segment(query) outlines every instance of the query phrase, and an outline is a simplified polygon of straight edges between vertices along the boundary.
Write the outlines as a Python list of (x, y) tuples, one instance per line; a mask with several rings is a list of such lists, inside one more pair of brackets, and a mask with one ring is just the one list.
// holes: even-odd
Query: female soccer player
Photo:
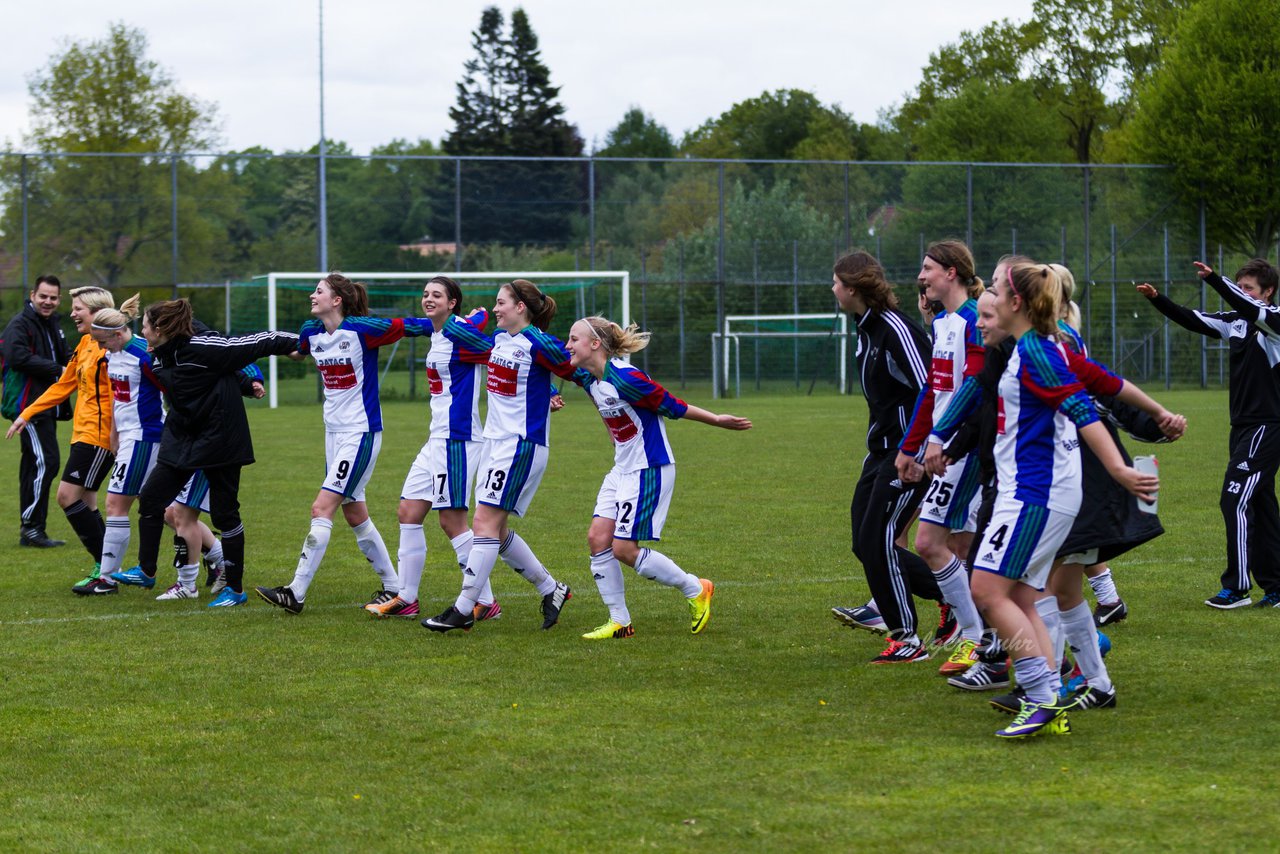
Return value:
[[(929, 245), (919, 275), (927, 299), (939, 301), (946, 310), (933, 321), (932, 368), (928, 385), (921, 391), (912, 420), (901, 443), (895, 466), (904, 483), (918, 482), (924, 474), (918, 462), (933, 422), (944, 415), (951, 398), (966, 378), (980, 372), (985, 356), (976, 323), (976, 299), (984, 289), (968, 247), (958, 241), (942, 241)], [(966, 457), (931, 480), (921, 506), (915, 548), (933, 571), (944, 599), (958, 621), (961, 641), (938, 672), (947, 675), (964, 672), (977, 660), (975, 651), (982, 638), (982, 624), (970, 593), (968, 573), (958, 555), (967, 553), (973, 529), (972, 515), (977, 503), (979, 476), (977, 460)], [(935, 644), (950, 639), (935, 637)]]
[(620, 562), (634, 568), (641, 576), (681, 591), (690, 608), (692, 634), (700, 633), (708, 623), (714, 583), (688, 573), (663, 553), (639, 546), (640, 541), (659, 540), (669, 507), (676, 474), (673, 453), (667, 438), (664, 418), (685, 418), (732, 430), (746, 430), (752, 427), (750, 420), (731, 415), (713, 413), (675, 398), (643, 372), (621, 358), (646, 347), (650, 333), (639, 333), (634, 325), (624, 329), (600, 316), (582, 318), (571, 327), (568, 343), (572, 366), (581, 369), (574, 375), (595, 404), (614, 443), (615, 460), (598, 493), (588, 536), (591, 570), (603, 600), (609, 609), (609, 621), (582, 636), (588, 639), (626, 638), (635, 635), (625, 598)]
[(270, 355), (291, 355), (297, 351), (297, 335), (284, 332), (266, 332), (230, 339), (211, 332), (196, 333), (191, 305), (185, 298), (153, 304), (144, 313), (142, 330), (152, 352), (153, 370), (164, 388), (168, 410), (157, 465), (143, 487), (140, 497), (139, 524), (139, 568), (154, 579), (165, 512), (195, 473), (202, 470), (209, 483), (212, 522), (221, 532), (227, 586), (210, 602), (209, 607), (235, 607), (248, 601), (243, 589), (245, 538), (239, 511), (238, 492), (242, 467), (254, 462), (252, 442), (237, 372), (258, 359)]
[(97, 491), (111, 470), (114, 459), (111, 440), (112, 410), (112, 390), (103, 349), (90, 333), (93, 317), (102, 309), (115, 307), (111, 293), (99, 287), (83, 287), (71, 290), (72, 304), (71, 317), (82, 337), (60, 378), (22, 412), (9, 429), (5, 438), (10, 438), (25, 428), (32, 417), (67, 400), (73, 391), (77, 393), (71, 448), (57, 493), (57, 501), (95, 565), (91, 573), (71, 589), (82, 596), (117, 593), (117, 585), (100, 574), (105, 526), (97, 505)]
[(542, 597), (543, 630), (552, 628), (558, 621), (562, 607), (572, 596), (569, 585), (557, 582), (518, 535), (508, 527), (509, 516), (526, 514), (546, 469), (548, 457), (547, 430), (552, 394), (551, 373), (568, 379), (575, 372), (563, 343), (546, 331), (557, 309), (554, 299), (542, 293), (533, 283), (518, 279), (500, 287), (493, 312), (498, 329), (488, 363), (488, 405), (475, 499), (477, 504), (473, 518), (474, 540), (464, 573), (463, 587), (455, 602), (438, 615), (421, 621), (423, 626), (436, 632), (472, 628), (475, 608), (501, 549), (514, 569), (535, 586)]
[[(1047, 634), (1034, 603), (1047, 578), (1055, 555), (1080, 505), (1079, 439), (1089, 443), (1110, 474), (1136, 495), (1149, 500), (1158, 480), (1126, 466), (1080, 383), (1071, 372), (1055, 338), (1060, 292), (1056, 278), (1046, 265), (1014, 265), (1000, 281), (994, 282), (995, 308), (1002, 328), (1018, 341), (999, 383), (1000, 418), (995, 447), (999, 491), (992, 517), (977, 552), (973, 577), (974, 597), (1012, 655), (1019, 682), (1028, 695), (1012, 724), (996, 733), (1003, 738), (1022, 738), (1046, 731), (1069, 732), (1065, 704), (1059, 705), (1056, 693), (1061, 681), (1049, 664), (1052, 654)], [(929, 441), (941, 444), (966, 415), (967, 404), (979, 396), (961, 395), (960, 404), (936, 423)], [(1113, 377), (1113, 388), (1119, 392), (1123, 382)]]
[[(879, 262), (867, 252), (859, 251), (840, 258), (834, 266), (832, 290), (840, 309), (857, 320), (859, 374), (869, 413), (865, 460), (851, 500), (852, 552), (862, 562), (866, 579), (888, 635), (888, 646), (872, 663), (906, 662), (929, 659), (917, 633), (917, 618), (912, 593), (931, 599), (942, 598), (935, 579), (924, 560), (894, 542), (909, 526), (924, 494), (926, 482), (907, 484), (897, 475), (895, 455), (915, 402), (928, 380), (929, 341), (922, 328), (896, 308), (898, 302)], [(832, 609), (838, 619), (853, 624), (852, 615), (842, 616), (847, 609)]]
[(1230, 455), (1219, 501), (1226, 528), (1227, 556), (1219, 593), (1203, 601), (1210, 607), (1223, 610), (1251, 605), (1251, 576), (1264, 593), (1256, 607), (1280, 607), (1280, 509), (1273, 485), (1280, 461), (1280, 310), (1274, 304), (1280, 274), (1264, 259), (1253, 259), (1237, 272), (1235, 283), (1215, 273), (1209, 266), (1196, 261), (1197, 275), (1217, 292), (1232, 310), (1209, 314), (1179, 306), (1145, 283), (1136, 288), (1162, 314), (1192, 332), (1227, 341), (1229, 352)]
[[(422, 308), (433, 329), (426, 367), (430, 394), (431, 420), (428, 438), (406, 477), (399, 506), (400, 542), (398, 553), (399, 595), (387, 602), (366, 604), (366, 610), (379, 617), (417, 617), (419, 590), (427, 553), (423, 523), (429, 510), (437, 509), (439, 524), (453, 546), (460, 568), (465, 569), (474, 539), (467, 520), (468, 498), (472, 491), (481, 448), (481, 423), (479, 417), (480, 369), (488, 360), (493, 341), (482, 331), (488, 321), (488, 312), (481, 308), (462, 318), (462, 292), (457, 283), (446, 276), (436, 276), (423, 287)], [(472, 615), (478, 620), (499, 618), (501, 610), (486, 581)]]
[(291, 583), (281, 587), (256, 587), (259, 597), (293, 615), (302, 612), (309, 587), (329, 545), (335, 511), (340, 507), (349, 526), (353, 529), (358, 546), (383, 582), (370, 604), (392, 601), (399, 589), (399, 581), (382, 538), (368, 512), (364, 489), (372, 476), (382, 444), (382, 427), (376, 349), (406, 336), (430, 335), (431, 325), (416, 318), (387, 319), (368, 317), (368, 294), (364, 285), (335, 272), (320, 280), (310, 297), (312, 318), (304, 323), (299, 335), (299, 354), (312, 355), (323, 381), (326, 442), (326, 474), (311, 510), (311, 522)]

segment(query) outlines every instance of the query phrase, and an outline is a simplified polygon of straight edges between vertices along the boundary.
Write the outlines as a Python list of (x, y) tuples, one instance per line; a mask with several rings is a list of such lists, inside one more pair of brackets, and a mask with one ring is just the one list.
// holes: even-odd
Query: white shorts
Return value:
[(175, 499), (174, 504), (180, 504), (204, 513), (209, 513), (209, 483), (202, 471), (197, 471), (189, 480), (183, 489)]
[(108, 493), (129, 496), (138, 496), (145, 481), (155, 466), (158, 459), (159, 443), (137, 440), (121, 437), (113, 468), (108, 483)]
[(495, 440), (485, 440), (478, 468), (475, 498), (477, 503), (497, 507), (518, 516), (525, 515), (546, 470), (549, 454), (547, 446), (512, 437)]
[(675, 481), (675, 465), (669, 464), (630, 472), (622, 472), (616, 467), (607, 474), (598, 493), (593, 516), (615, 520), (614, 539), (635, 541), (658, 540), (669, 509)]
[(382, 432), (358, 432), (326, 433), (326, 475), (321, 489), (339, 494), (343, 497), (343, 504), (365, 501), (365, 488), (373, 473), (382, 443)]
[(401, 499), (427, 500), (435, 510), (468, 509), (468, 498), (474, 489), (475, 477), (481, 453), (481, 443), (443, 439), (427, 441), (414, 461), (402, 487)]
[(981, 486), (979, 464), (976, 454), (971, 454), (947, 467), (943, 475), (933, 477), (921, 503), (919, 517), (921, 521), (945, 527), (952, 531), (976, 532), (976, 515), (981, 503)]
[(1022, 582), (1038, 590), (1043, 590), (1058, 551), (1070, 532), (1076, 516), (1000, 495), (974, 561), (973, 569), (989, 572)]

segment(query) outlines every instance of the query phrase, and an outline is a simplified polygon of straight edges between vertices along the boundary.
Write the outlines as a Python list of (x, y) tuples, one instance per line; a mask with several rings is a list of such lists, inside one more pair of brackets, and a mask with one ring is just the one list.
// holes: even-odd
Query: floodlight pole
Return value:
[(324, 41), (323, 0), (318, 0), (319, 4), (319, 128), (320, 132), (318, 166), (318, 228), (319, 270), (328, 270), (327, 247), (327, 186), (326, 163), (327, 147), (325, 129), (324, 68)]

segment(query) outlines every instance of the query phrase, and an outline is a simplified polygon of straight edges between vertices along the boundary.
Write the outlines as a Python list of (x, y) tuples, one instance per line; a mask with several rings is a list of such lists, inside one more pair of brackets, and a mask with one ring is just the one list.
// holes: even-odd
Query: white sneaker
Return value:
[(195, 587), (189, 588), (185, 587), (180, 583), (176, 583), (155, 598), (158, 600), (169, 600), (192, 599), (198, 598), (198, 591)]

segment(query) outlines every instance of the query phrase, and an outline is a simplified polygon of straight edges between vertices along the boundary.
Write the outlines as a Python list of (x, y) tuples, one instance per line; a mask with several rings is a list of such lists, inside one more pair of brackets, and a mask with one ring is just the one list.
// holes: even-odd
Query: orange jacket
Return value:
[(74, 410), (72, 443), (81, 442), (110, 450), (112, 419), (112, 395), (105, 350), (87, 333), (81, 339), (60, 378), (35, 401), (20, 413), (20, 417), (28, 421), (34, 416), (67, 400), (73, 391), (78, 392)]

